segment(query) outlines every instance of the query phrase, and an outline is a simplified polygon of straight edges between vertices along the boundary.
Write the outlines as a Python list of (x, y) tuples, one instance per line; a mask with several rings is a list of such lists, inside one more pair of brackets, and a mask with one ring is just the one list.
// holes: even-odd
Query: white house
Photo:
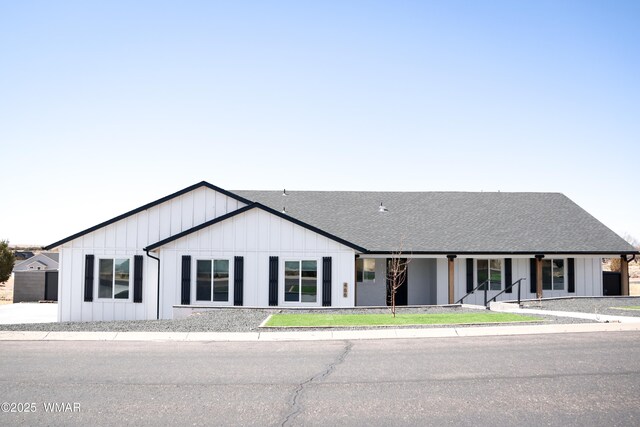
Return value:
[[(513, 299), (518, 286), (509, 287), (520, 279), (522, 297), (577, 295), (602, 295), (601, 257), (622, 256), (623, 269), (637, 250), (563, 195), (554, 193), (372, 192), (303, 192), (227, 191), (203, 181), (49, 245), (45, 249), (60, 248), (59, 311), (60, 321), (172, 318), (175, 306), (321, 307), (377, 306), (387, 304), (387, 260), (395, 256), (409, 259), (407, 280), (398, 293), (398, 304), (452, 304), (473, 290), (464, 302), (484, 303), (484, 286), (490, 298)], [(628, 294), (628, 284), (623, 273), (622, 294)]]

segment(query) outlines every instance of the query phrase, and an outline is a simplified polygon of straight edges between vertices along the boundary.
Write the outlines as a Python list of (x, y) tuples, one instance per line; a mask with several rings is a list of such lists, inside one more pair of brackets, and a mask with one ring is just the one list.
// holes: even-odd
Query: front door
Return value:
[(603, 274), (603, 296), (617, 296), (621, 295), (621, 272), (612, 272), (605, 271)]
[[(406, 259), (401, 259), (401, 264), (403, 264), (407, 270), (404, 276), (404, 281), (396, 291), (396, 295), (395, 299), (396, 303), (396, 306), (404, 306), (408, 305), (408, 267), (406, 263)], [(387, 291), (386, 295), (387, 305), (391, 306), (391, 284), (389, 278), (389, 274), (387, 274), (387, 278), (386, 283)], [(387, 262), (387, 273), (391, 268), (391, 263), (392, 259), (388, 257)]]

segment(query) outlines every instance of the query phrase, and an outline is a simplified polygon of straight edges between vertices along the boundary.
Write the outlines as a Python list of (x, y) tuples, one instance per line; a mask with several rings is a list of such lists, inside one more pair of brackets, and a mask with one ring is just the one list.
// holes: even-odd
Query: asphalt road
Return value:
[[(621, 426), (640, 425), (640, 332), (544, 335), (533, 336), (318, 342), (185, 343), (138, 342), (0, 342), (0, 402), (14, 403), (12, 412), (0, 412), (0, 425), (146, 425), (153, 426), (176, 425), (381, 425), (494, 425)], [(67, 404), (50, 411), (44, 406), (53, 402)]]

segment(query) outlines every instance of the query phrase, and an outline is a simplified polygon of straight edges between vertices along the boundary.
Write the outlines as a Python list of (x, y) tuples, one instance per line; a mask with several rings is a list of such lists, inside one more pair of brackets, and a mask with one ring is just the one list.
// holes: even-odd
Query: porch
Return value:
[[(603, 279), (600, 255), (540, 255), (513, 255), (508, 257), (492, 255), (402, 255), (408, 260), (406, 280), (396, 294), (396, 305), (433, 305), (454, 304), (464, 297), (464, 303), (484, 305), (485, 297), (484, 287), (487, 286), (487, 300), (496, 297), (498, 301), (517, 299), (517, 286), (507, 290), (511, 284), (521, 280), (520, 290), (522, 299), (548, 298), (570, 296), (603, 296)], [(361, 256), (356, 262), (355, 306), (386, 306), (389, 299), (387, 274), (389, 260), (388, 255)], [(469, 295), (481, 284), (485, 285)], [(628, 285), (625, 290), (628, 296)]]

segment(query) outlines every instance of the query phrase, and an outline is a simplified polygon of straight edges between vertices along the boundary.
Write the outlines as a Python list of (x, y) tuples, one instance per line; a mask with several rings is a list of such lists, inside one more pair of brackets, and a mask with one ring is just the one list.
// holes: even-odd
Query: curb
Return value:
[(572, 333), (640, 331), (640, 323), (587, 323), (580, 324), (473, 327), (367, 330), (349, 330), (294, 332), (242, 332), (238, 333), (226, 332), (73, 332), (53, 331), (49, 332), (27, 331), (0, 331), (0, 341), (121, 341), (138, 342), (142, 341), (169, 342), (263, 342), (288, 341), (368, 340), (385, 339), (440, 338), (530, 335)]

